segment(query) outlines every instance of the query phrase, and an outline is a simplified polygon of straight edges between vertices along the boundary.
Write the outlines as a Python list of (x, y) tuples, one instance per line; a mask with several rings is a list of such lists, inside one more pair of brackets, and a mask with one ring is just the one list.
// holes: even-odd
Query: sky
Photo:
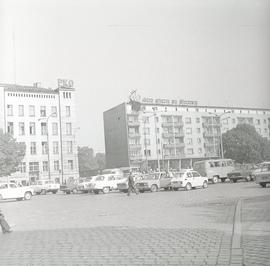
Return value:
[(143, 97), (195, 100), (201, 105), (270, 108), (270, 58), (269, 54), (270, 40), (270, 1), (266, 0), (114, 0), (0, 0), (0, 83), (16, 83), (22, 85), (31, 85), (35, 82), (41, 82), (43, 87), (56, 88), (58, 78), (73, 79), (76, 90), (76, 104), (78, 145), (93, 147), (95, 152), (104, 152), (103, 112), (127, 100), (131, 90), (137, 89), (137, 93)]

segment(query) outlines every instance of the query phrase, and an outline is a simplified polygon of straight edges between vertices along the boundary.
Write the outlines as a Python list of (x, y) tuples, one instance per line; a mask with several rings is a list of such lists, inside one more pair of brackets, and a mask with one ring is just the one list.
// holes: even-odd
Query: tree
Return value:
[(98, 165), (94, 157), (94, 153), (93, 149), (85, 146), (86, 147), (78, 147), (78, 154), (79, 172), (80, 176), (88, 176), (91, 174), (92, 170), (94, 170), (98, 169)]
[(106, 162), (105, 153), (96, 153), (96, 156), (95, 157), (98, 167), (99, 170), (105, 169), (106, 166)]
[(17, 168), (24, 157), (25, 155), (25, 151), (26, 147), (24, 143), (17, 143), (15, 139), (9, 134), (4, 134), (2, 130), (0, 130), (0, 177), (3, 176), (7, 176), (17, 171)]
[(256, 163), (264, 161), (270, 159), (270, 142), (267, 138), (263, 138), (262, 136), (258, 134), (253, 126), (246, 124), (240, 124), (235, 128), (231, 129), (222, 135), (223, 140), (224, 158), (230, 158), (234, 160), (238, 163)]

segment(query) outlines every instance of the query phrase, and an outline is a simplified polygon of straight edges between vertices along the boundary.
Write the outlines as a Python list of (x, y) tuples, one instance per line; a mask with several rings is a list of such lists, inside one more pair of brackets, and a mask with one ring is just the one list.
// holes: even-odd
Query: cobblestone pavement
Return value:
[[(129, 197), (120, 193), (113, 193), (105, 195), (93, 195), (89, 194), (67, 195), (59, 194), (55, 195), (35, 196), (29, 201), (18, 202), (12, 201), (0, 203), (0, 208), (5, 214), (11, 224), (15, 223), (14, 230), (11, 234), (0, 235), (0, 265), (173, 265), (270, 265), (270, 228), (269, 224), (270, 218), (270, 188), (263, 189), (253, 183), (244, 183), (210, 185), (208, 189), (198, 189), (189, 191), (146, 193)], [(233, 236), (238, 234), (241, 227), (239, 238)]]

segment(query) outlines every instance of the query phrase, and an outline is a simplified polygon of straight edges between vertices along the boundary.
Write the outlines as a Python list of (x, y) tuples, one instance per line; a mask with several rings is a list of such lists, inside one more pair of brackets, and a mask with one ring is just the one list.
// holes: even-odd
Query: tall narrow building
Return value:
[(10, 177), (26, 183), (44, 179), (49, 179), (61, 183), (68, 179), (78, 179), (78, 165), (76, 139), (75, 89), (73, 87), (73, 82), (68, 81), (59, 80), (59, 86), (55, 89), (42, 88), (37, 83), (32, 86), (28, 86), (5, 84), (0, 84), (0, 127), (5, 133), (9, 133), (15, 138), (17, 142), (23, 142), (26, 146), (26, 151), (25, 156), (17, 171)]

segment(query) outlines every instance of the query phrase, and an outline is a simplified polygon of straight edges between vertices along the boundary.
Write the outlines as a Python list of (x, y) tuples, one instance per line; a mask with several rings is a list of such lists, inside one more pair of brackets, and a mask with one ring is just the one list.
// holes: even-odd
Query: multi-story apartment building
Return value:
[(71, 81), (59, 80), (59, 84), (57, 89), (52, 89), (42, 88), (36, 84), (32, 86), (11, 85), (7, 84), (0, 84), (0, 127), (5, 133), (9, 133), (15, 138), (17, 142), (23, 142), (26, 146), (26, 151), (25, 156), (19, 167), (18, 171), (12, 174), (12, 178), (27, 182), (31, 182), (42, 179), (50, 179), (62, 183), (69, 178), (78, 178), (78, 165), (76, 139), (75, 95), (75, 90)]
[(209, 158), (222, 157), (222, 139), (221, 134), (237, 126), (237, 124), (246, 123), (253, 125), (259, 134), (269, 139), (270, 137), (270, 109), (241, 108), (229, 107), (207, 106), (199, 106), (197, 102), (191, 101), (184, 101), (145, 98), (138, 104), (124, 103), (104, 112), (104, 125), (106, 157), (107, 167), (134, 166), (145, 168), (148, 166), (153, 169), (177, 169), (190, 167), (194, 161)]

